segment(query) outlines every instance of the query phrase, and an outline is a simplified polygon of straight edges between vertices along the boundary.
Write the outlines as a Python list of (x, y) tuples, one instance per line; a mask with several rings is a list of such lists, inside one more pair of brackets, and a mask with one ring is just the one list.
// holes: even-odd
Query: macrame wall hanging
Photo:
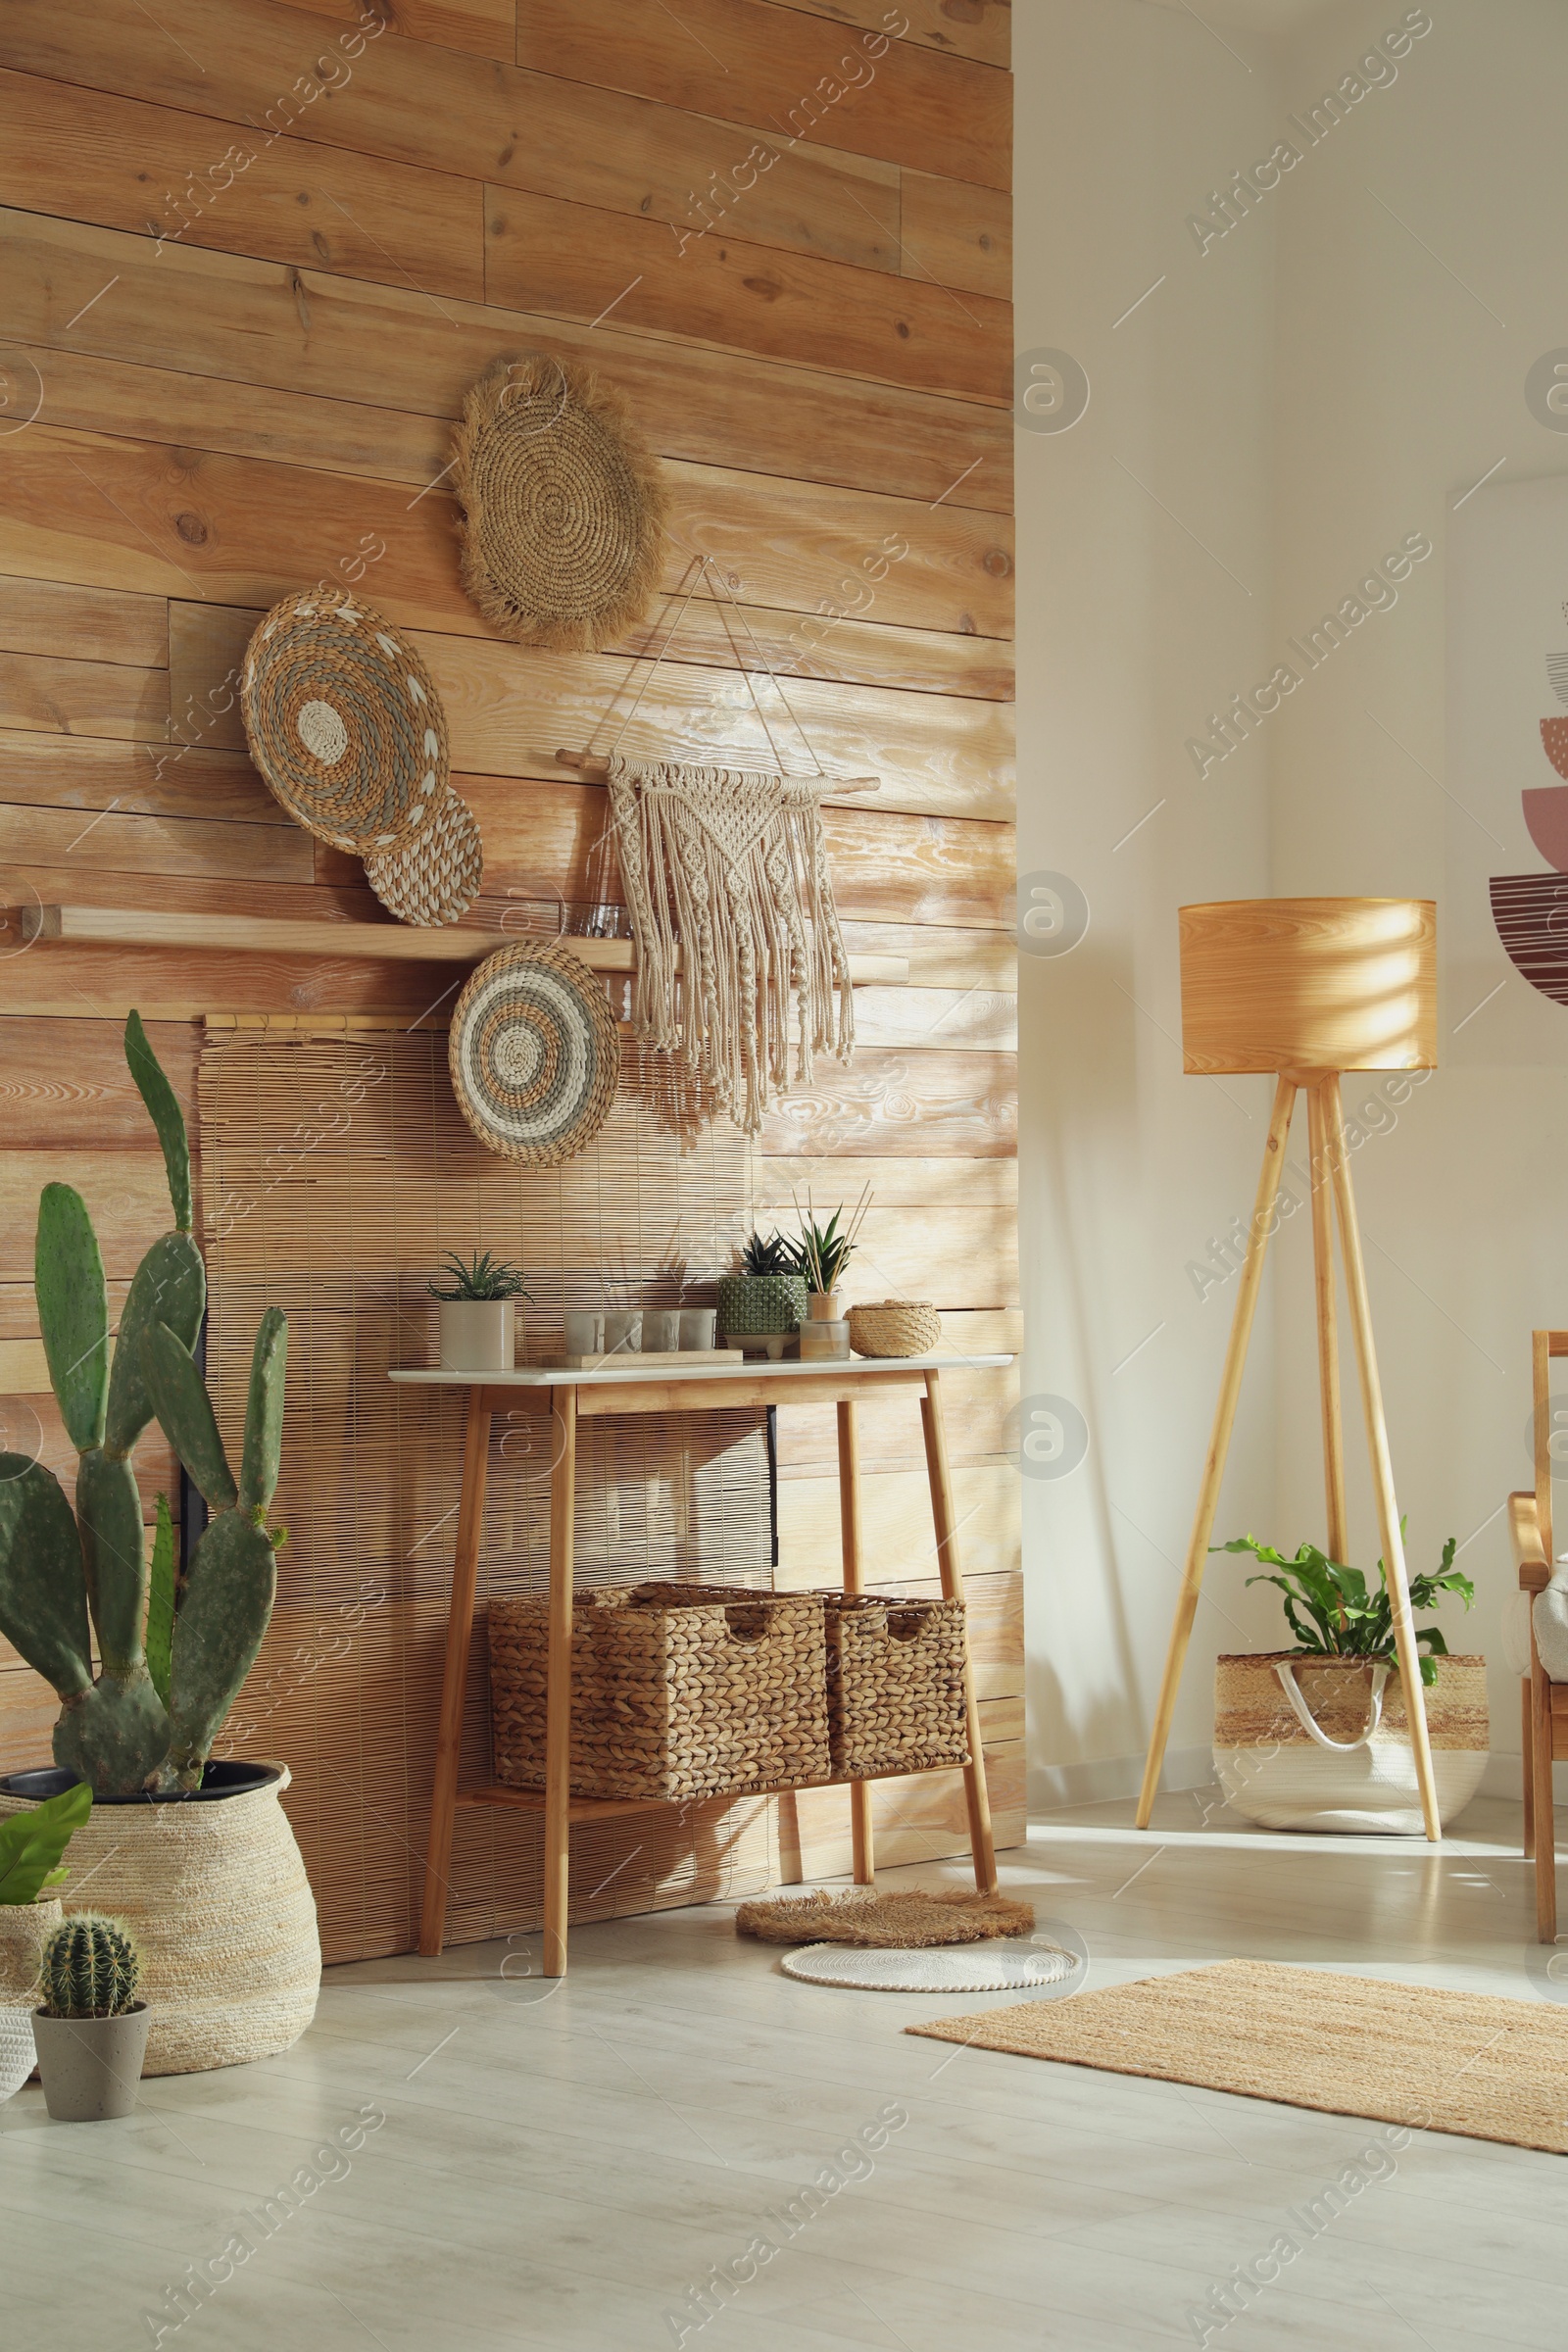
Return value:
[[(849, 962), (837, 912), (820, 810), (829, 780), (754, 638), (751, 643), (814, 762), (812, 776), (789, 776), (744, 660), (740, 668), (777, 764), (777, 771), (623, 755), (616, 749), (663, 658), (698, 582), (709, 574), (728, 593), (718, 568), (705, 555), (661, 649), (606, 756), (558, 753), (558, 759), (610, 787), (612, 831), (638, 950), (631, 1009), (633, 1035), (658, 1050), (677, 1054), (712, 1100), (748, 1134), (756, 1134), (774, 1096), (789, 1090), (791, 1015), (797, 1034), (796, 1078), (808, 1084), (817, 1051), (853, 1059), (855, 1024)], [(878, 778), (831, 780), (833, 794), (878, 789)]]

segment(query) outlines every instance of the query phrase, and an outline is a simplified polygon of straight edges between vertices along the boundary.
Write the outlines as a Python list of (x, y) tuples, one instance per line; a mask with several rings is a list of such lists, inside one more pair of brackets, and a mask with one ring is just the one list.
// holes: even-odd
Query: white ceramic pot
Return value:
[(509, 1372), (514, 1367), (516, 1343), (516, 1300), (439, 1300), (439, 1348), (441, 1368), (458, 1373)]
[[(154, 2076), (206, 2070), (273, 2055), (291, 2047), (313, 2020), (319, 1986), (320, 1955), (314, 1899), (297, 1843), (278, 1799), (289, 1779), (285, 1766), (226, 1762), (209, 1765), (205, 1793), (190, 1798), (101, 1800), (73, 1838), (64, 1859), (72, 1877), (60, 1889), (65, 1913), (96, 1911), (124, 1923), (144, 1960), (140, 1991), (151, 2015), (144, 2073)], [(0, 1779), (0, 1818), (8, 1817), (70, 1785), (70, 1776), (51, 1769)]]
[[(1421, 1836), (1423, 1824), (1400, 1677), (1388, 1666), (1292, 1653), (1221, 1656), (1216, 1660), (1213, 1766), (1228, 1802), (1236, 1812), (1267, 1829)], [(1477, 1793), (1488, 1761), (1490, 1737), (1484, 1657), (1440, 1657), (1436, 1681), (1424, 1693), (1441, 1821), (1446, 1827)]]

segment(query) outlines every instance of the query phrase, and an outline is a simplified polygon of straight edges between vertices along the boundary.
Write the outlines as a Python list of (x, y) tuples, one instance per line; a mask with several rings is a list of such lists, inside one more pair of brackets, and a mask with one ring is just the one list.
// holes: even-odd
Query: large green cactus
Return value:
[[(211, 1745), (256, 1653), (272, 1604), (275, 1543), (263, 1530), (277, 1476), (287, 1323), (270, 1308), (257, 1338), (242, 1461), (243, 1508), (192, 1353), (206, 1306), (205, 1270), (193, 1237), (189, 1148), (179, 1104), (133, 1011), (125, 1028), (126, 1061), (161, 1139), (175, 1225), (147, 1250), (130, 1287), (110, 1366), (107, 1294), (101, 1257), (86, 1205), (69, 1186), (49, 1185), (40, 1200), (34, 1284), (51, 1382), (78, 1459), (75, 1519), (53, 1473), (23, 1456), (0, 1454), (0, 1630), (64, 1701), (54, 1737), (55, 1758), (104, 1795), (129, 1795), (152, 1784), (197, 1787)], [(152, 1418), (156, 1401), (170, 1437), (218, 1516), (194, 1551), (182, 1595), (199, 1606), (182, 1636), (166, 1505), (160, 1510), (159, 1592), (151, 1615), (157, 1681), (148, 1668), (149, 1585), (141, 1508), (130, 1453)], [(100, 1664), (94, 1680), (89, 1611)]]
[(288, 1327), (279, 1309), (267, 1309), (255, 1341), (244, 1435), (242, 1487), (235, 1486), (204, 1384), (186, 1348), (167, 1326), (156, 1327), (143, 1341), (148, 1383), (164, 1430), (209, 1502), (220, 1506), (194, 1550), (171, 1644), (169, 1706), (172, 1735), (166, 1774), (183, 1788), (199, 1787), (206, 1756), (253, 1663), (269, 1623), (275, 1591), (275, 1553), (287, 1531), (268, 1535), (264, 1522), (276, 1486)]

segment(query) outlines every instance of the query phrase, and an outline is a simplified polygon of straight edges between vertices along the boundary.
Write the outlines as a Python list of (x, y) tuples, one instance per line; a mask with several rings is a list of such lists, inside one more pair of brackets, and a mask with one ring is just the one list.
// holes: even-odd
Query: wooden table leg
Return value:
[(1338, 1564), (1348, 1564), (1348, 1543), (1345, 1486), (1343, 1427), (1337, 1329), (1336, 1281), (1332, 1248), (1332, 1180), (1327, 1146), (1327, 1127), (1322, 1090), (1316, 1085), (1308, 1091), (1311, 1210), (1328, 1545), (1329, 1556)]
[(1535, 1775), (1534, 1770), (1534, 1723), (1532, 1678), (1528, 1675), (1521, 1679), (1522, 1718), (1523, 1802), (1523, 1834), (1522, 1854), (1524, 1859), (1533, 1859), (1535, 1854), (1534, 1833)]
[(1295, 1083), (1282, 1075), (1278, 1081), (1205, 1466), (1194, 1519), (1136, 1814), (1136, 1824), (1141, 1829), (1149, 1826), (1197, 1609), (1240, 1392), (1297, 1091)]
[(1360, 1376), (1364, 1416), (1398, 1666), (1427, 1838), (1437, 1843), (1442, 1838), (1424, 1698), (1375, 1349), (1364, 1265), (1350, 1176), (1339, 1078), (1337, 1074), (1321, 1088), (1347, 1284), (1347, 1292)]
[(476, 1589), (492, 1417), (488, 1392), (476, 1386), (469, 1391), (462, 1479), (418, 1945), (421, 1955), (438, 1957), (443, 1946), (464, 1717), (465, 1690)]
[[(939, 1371), (927, 1371), (921, 1413), (942, 1591), (945, 1598), (963, 1602), (964, 1591), (956, 1538), (956, 1521), (945, 1434)], [(972, 1859), (977, 1891), (995, 1893), (998, 1884), (978, 1706), (965, 1624), (964, 1646), (964, 1676), (967, 1740), (970, 1761), (963, 1769)]]
[[(837, 1404), (838, 1460), (841, 1511), (843, 1584), (848, 1594), (862, 1592), (862, 1542), (858, 1438), (856, 1400), (846, 1398)], [(850, 1797), (854, 1882), (858, 1885), (873, 1886), (875, 1877), (870, 1786), (863, 1781), (851, 1786)]]
[(549, 1616), (547, 1664), (546, 1775), (544, 1891), (544, 1976), (558, 1979), (566, 1973), (569, 1886), (569, 1831), (574, 1523), (577, 1395), (575, 1387), (565, 1386), (553, 1390)]

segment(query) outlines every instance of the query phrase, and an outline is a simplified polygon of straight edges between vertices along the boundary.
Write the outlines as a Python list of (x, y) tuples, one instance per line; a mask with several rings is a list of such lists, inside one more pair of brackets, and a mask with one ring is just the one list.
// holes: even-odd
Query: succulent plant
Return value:
[(426, 1286), (429, 1295), (444, 1302), (493, 1302), (520, 1297), (532, 1303), (531, 1295), (526, 1292), (522, 1270), (505, 1261), (494, 1259), (488, 1250), (466, 1261), (452, 1252), (446, 1253), (443, 1264), (446, 1288), (433, 1281)]
[[(203, 1762), (265, 1632), (273, 1587), (272, 1543), (263, 1530), (277, 1472), (287, 1325), (276, 1308), (264, 1315), (253, 1369), (241, 1488), (230, 1475), (192, 1351), (206, 1308), (205, 1267), (194, 1240), (188, 1141), (177, 1102), (134, 1011), (125, 1026), (126, 1061), (162, 1142), (175, 1223), (145, 1254), (129, 1288), (110, 1367), (108, 1301), (101, 1255), (85, 1202), (70, 1186), (47, 1185), (39, 1202), (34, 1284), (51, 1383), (78, 1457), (74, 1515), (54, 1473), (24, 1455), (0, 1453), (0, 1631), (63, 1699), (53, 1740), (55, 1759), (101, 1796), (128, 1796), (149, 1786), (199, 1787)], [(195, 1483), (219, 1510), (175, 1590), (172, 1521), (164, 1504), (153, 1557), (159, 1590), (151, 1604), (140, 1497), (130, 1457), (156, 1407)], [(244, 1518), (246, 1535), (221, 1531), (226, 1517)], [(100, 1663), (94, 1680), (89, 1612)], [(193, 1608), (192, 1633), (182, 1639), (182, 1619)]]
[(793, 1248), (776, 1232), (765, 1240), (759, 1231), (754, 1231), (741, 1250), (742, 1273), (752, 1277), (764, 1277), (799, 1273)]
[(93, 1914), (79, 1914), (65, 1921), (46, 1940), (41, 1957), (40, 1980), (45, 2014), (57, 2018), (102, 2018), (122, 2015), (134, 2005), (141, 1973), (141, 1955), (131, 1935), (120, 1922)]
[(809, 1196), (799, 1241), (785, 1246), (791, 1250), (791, 1268), (805, 1279), (810, 1292), (827, 1296), (834, 1292), (855, 1250), (858, 1234), (870, 1205), (869, 1186), (863, 1190), (847, 1226), (841, 1232), (840, 1221), (845, 1212), (842, 1203), (825, 1225), (818, 1222)]

